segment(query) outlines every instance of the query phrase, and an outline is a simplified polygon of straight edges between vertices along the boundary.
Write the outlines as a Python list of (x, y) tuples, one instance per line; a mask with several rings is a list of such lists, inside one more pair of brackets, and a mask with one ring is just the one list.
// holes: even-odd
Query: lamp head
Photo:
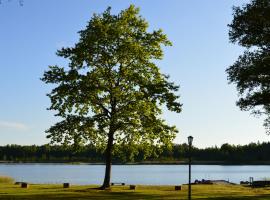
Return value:
[(191, 145), (192, 145), (193, 139), (192, 135), (191, 137), (190, 135), (188, 138), (188, 144)]

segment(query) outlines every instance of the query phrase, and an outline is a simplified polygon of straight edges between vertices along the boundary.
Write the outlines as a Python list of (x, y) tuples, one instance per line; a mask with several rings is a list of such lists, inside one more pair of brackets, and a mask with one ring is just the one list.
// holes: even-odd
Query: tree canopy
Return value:
[(266, 118), (264, 124), (268, 133), (270, 133), (270, 0), (253, 0), (242, 7), (234, 7), (233, 20), (231, 24), (229, 24), (229, 38), (232, 43), (237, 43), (246, 48), (244, 54), (240, 56), (236, 62), (226, 70), (228, 74), (228, 79), (230, 83), (235, 83), (240, 96), (240, 98), (237, 103), (241, 110), (250, 110), (255, 114), (265, 114)]
[(174, 93), (180, 88), (168, 80), (169, 76), (162, 74), (154, 61), (162, 59), (163, 55), (162, 46), (168, 46), (172, 44), (161, 30), (147, 31), (148, 23), (139, 14), (139, 9), (132, 5), (115, 16), (109, 7), (104, 13), (93, 16), (84, 30), (79, 31), (80, 37), (79, 41), (72, 47), (63, 48), (57, 51), (57, 55), (69, 59), (69, 65), (65, 67), (49, 66), (49, 70), (45, 72), (42, 79), (45, 83), (54, 84), (55, 88), (48, 95), (51, 100), (51, 105), (49, 109), (57, 111), (56, 115), (64, 119), (47, 130), (48, 136), (53, 142), (79, 145), (89, 143), (106, 149), (106, 168), (103, 188), (109, 187), (110, 183), (111, 163), (114, 144), (126, 146), (133, 153), (137, 144), (143, 145), (146, 150), (155, 145), (170, 145), (177, 132), (176, 126), (169, 126), (161, 116), (163, 104), (171, 111), (181, 112), (181, 105), (178, 101), (179, 96)]

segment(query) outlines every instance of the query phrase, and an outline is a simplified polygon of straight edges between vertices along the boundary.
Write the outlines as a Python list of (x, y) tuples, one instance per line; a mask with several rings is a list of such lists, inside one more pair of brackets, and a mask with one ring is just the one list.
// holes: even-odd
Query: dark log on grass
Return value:
[(120, 183), (118, 182), (113, 182), (112, 184), (111, 182), (111, 186), (117, 185), (121, 185), (124, 186), (126, 184), (121, 182)]

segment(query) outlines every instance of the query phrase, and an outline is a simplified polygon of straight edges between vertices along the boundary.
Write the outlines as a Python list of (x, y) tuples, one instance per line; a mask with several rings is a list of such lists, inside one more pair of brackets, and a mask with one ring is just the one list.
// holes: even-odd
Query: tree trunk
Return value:
[(111, 131), (110, 130), (109, 135), (106, 151), (106, 165), (104, 181), (102, 187), (101, 185), (101, 189), (105, 189), (110, 187), (111, 171), (112, 155), (113, 139), (113, 132)]

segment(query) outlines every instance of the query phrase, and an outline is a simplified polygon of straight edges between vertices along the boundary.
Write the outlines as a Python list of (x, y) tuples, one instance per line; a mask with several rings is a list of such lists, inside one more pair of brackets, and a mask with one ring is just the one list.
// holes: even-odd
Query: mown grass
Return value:
[[(95, 189), (94, 188), (98, 186), (71, 186), (71, 188), (64, 189), (61, 185), (31, 185), (28, 189), (20, 188), (20, 185), (6, 184), (0, 184), (0, 200), (11, 199), (17, 200), (26, 199), (32, 200), (36, 199), (41, 200), (59, 199), (63, 200), (78, 199), (92, 199), (99, 200), (103, 199), (118, 200), (140, 200), (144, 199), (148, 200), (171, 199), (187, 199), (187, 186), (183, 186), (182, 191), (175, 191), (173, 186), (137, 186), (136, 190), (129, 190), (129, 186), (114, 186), (109, 190), (104, 191)], [(237, 200), (241, 200), (239, 199), (247, 200), (251, 199), (262, 200), (270, 199), (270, 188), (260, 188), (254, 189), (237, 185), (196, 185), (192, 187), (192, 199), (228, 200), (230, 199)]]

